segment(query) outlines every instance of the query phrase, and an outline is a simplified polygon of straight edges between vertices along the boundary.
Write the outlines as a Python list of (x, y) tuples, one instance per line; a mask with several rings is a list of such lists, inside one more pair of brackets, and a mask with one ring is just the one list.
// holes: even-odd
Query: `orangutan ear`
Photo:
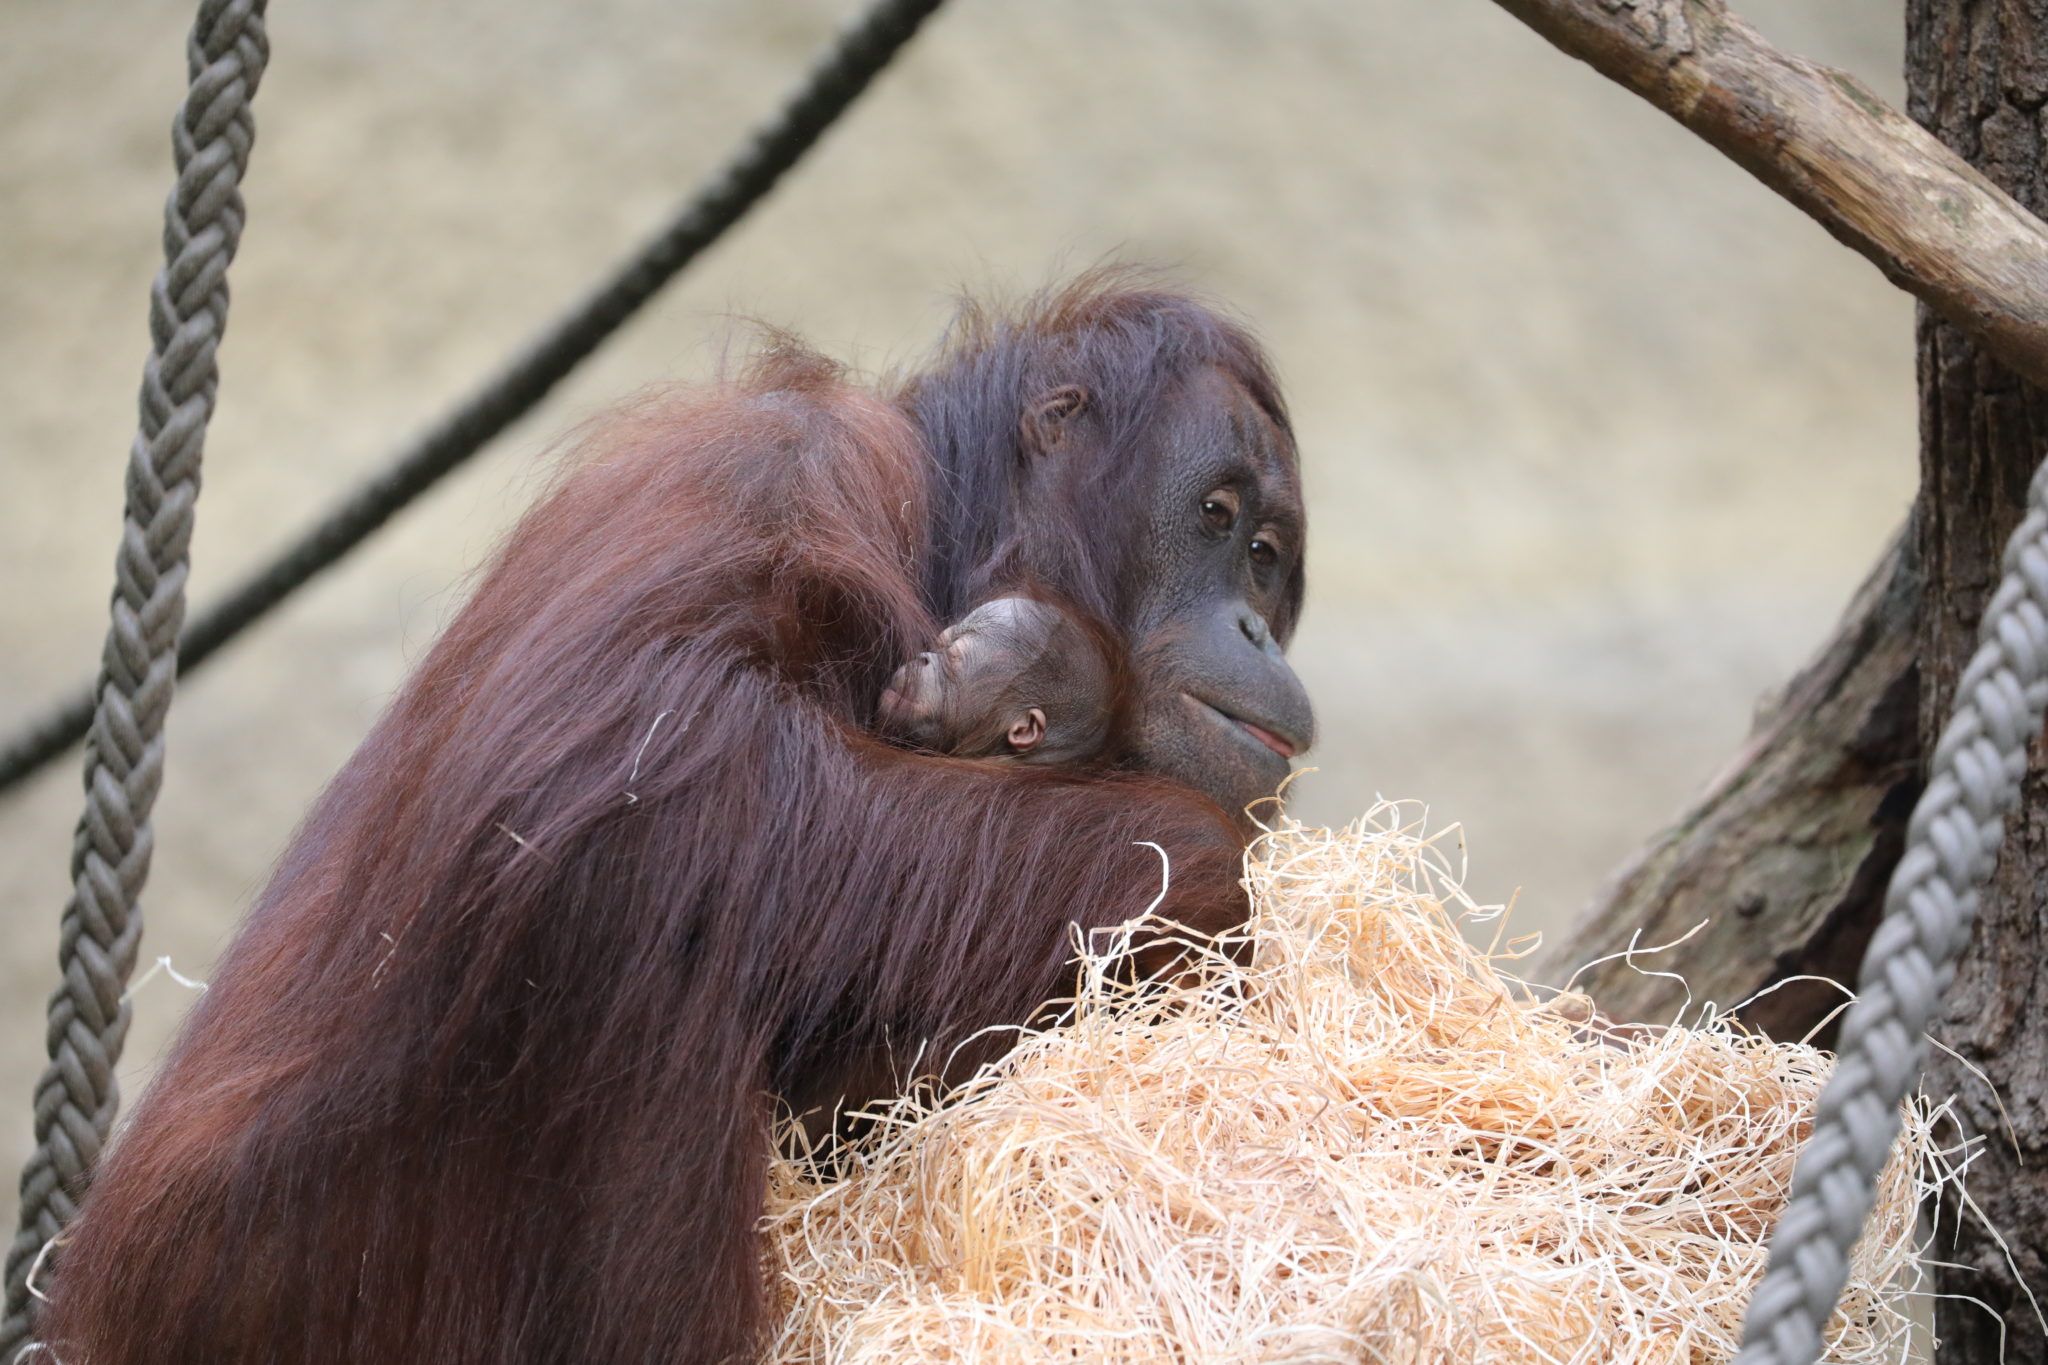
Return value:
[(1087, 409), (1090, 394), (1083, 387), (1068, 385), (1051, 390), (1028, 404), (1021, 420), (1020, 432), (1022, 448), (1027, 456), (1044, 455), (1058, 448), (1064, 438), (1067, 424)]
[(1047, 727), (1046, 717), (1043, 710), (1037, 707), (1031, 707), (1007, 731), (1005, 740), (1012, 752), (1025, 753), (1036, 747), (1044, 739)]

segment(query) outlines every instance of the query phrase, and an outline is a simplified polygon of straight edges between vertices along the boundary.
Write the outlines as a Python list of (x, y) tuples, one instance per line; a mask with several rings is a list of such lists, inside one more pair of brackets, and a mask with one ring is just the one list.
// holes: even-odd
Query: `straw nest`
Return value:
[[(1534, 989), (1507, 974), (1508, 957), (1469, 947), (1458, 922), (1481, 912), (1459, 893), (1437, 845), (1386, 805), (1342, 833), (1284, 826), (1253, 850), (1250, 967), (1219, 959), (1203, 978), (1140, 994), (1119, 982), (1114, 961), (1128, 931), (1090, 943), (1073, 1011), (943, 1101), (900, 1100), (832, 1170), (781, 1159), (770, 1194), (768, 1256), (785, 1310), (772, 1358), (781, 1361), (1073, 1361), (1702, 1362), (1728, 1359), (1829, 1060), (1811, 1047), (1767, 1041), (1718, 1016), (1693, 1026), (1601, 1032), (1583, 998)], [(1830, 1336), (1829, 1361), (1898, 1360), (1909, 1334), (1918, 1174), (1931, 1160), (1925, 1113), (1910, 1113)]]

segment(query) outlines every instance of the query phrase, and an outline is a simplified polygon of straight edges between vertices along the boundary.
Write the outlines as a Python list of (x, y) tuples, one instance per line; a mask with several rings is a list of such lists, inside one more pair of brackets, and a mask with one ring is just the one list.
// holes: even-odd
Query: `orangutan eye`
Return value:
[(1278, 562), (1279, 554), (1278, 548), (1269, 540), (1261, 537), (1251, 541), (1248, 552), (1253, 563), (1261, 568), (1269, 568)]
[(1218, 489), (1205, 496), (1200, 505), (1201, 515), (1209, 528), (1218, 534), (1226, 534), (1232, 530), (1237, 520), (1240, 504), (1237, 494), (1227, 489)]

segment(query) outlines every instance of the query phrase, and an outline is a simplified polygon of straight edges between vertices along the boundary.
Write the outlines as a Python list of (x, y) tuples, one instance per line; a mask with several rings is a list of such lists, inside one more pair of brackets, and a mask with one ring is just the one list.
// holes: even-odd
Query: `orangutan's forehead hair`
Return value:
[[(1106, 620), (1123, 621), (1130, 606), (1129, 593), (1143, 580), (1134, 563), (1145, 543), (1142, 525), (1158, 470), (1145, 435), (1162, 419), (1164, 401), (1182, 378), (1210, 367), (1231, 376), (1287, 437), (1292, 432), (1271, 366), (1248, 329), (1216, 307), (1138, 270), (1098, 269), (1005, 313), (964, 303), (933, 364), (900, 386), (899, 400), (922, 430), (937, 467), (930, 507), (932, 552), (925, 587), (929, 607), (942, 619), (955, 619), (987, 585), (978, 581), (1021, 520), (1057, 533), (1034, 545), (1033, 558), (1056, 557), (1022, 567)], [(1021, 416), (1036, 399), (1066, 385), (1086, 391), (1090, 428), (1105, 445), (1098, 458), (1076, 470), (1059, 507), (1015, 507)]]

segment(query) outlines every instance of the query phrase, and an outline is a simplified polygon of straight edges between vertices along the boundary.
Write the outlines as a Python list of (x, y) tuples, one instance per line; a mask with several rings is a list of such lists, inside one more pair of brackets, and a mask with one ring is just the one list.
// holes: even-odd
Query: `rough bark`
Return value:
[(1495, 0), (1552, 43), (1642, 96), (1739, 163), (1904, 287), (2038, 383), (2048, 383), (2048, 228), (1981, 174), (1849, 75), (1775, 50), (1719, 0)]
[[(2048, 784), (2038, 747), (1969, 951), (1962, 963), (1937, 1036), (1970, 1064), (1935, 1053), (1925, 1082), (1929, 1094), (1956, 1096), (1959, 1126), (1985, 1141), (1968, 1186), (1990, 1223), (2001, 1230), (2022, 1276), (2038, 1297), (2048, 1298), (2048, 945)], [(2026, 486), (2048, 447), (2048, 393), (2022, 381), (1965, 335), (1923, 310), (1917, 331), (1923, 453), (1917, 536), (1929, 590), (1918, 633), (1922, 670), (1920, 737), (1929, 746), (1945, 718), (1984, 605), (1998, 580), (2000, 546), (2022, 515)], [(1907, 73), (1911, 114), (2037, 213), (2048, 205), (2043, 109), (2048, 103), (2048, 0), (1909, 0)], [(1957, 1299), (1936, 1301), (1941, 1365), (2048, 1361), (2048, 1339), (1994, 1239), (1949, 1198), (1942, 1209), (1945, 1267), (1936, 1271), (1939, 1291), (1981, 1299), (2005, 1319), (2005, 1335), (1983, 1310)], [(2001, 1093), (2018, 1147), (2008, 1137), (1996, 1101), (1973, 1067)]]

